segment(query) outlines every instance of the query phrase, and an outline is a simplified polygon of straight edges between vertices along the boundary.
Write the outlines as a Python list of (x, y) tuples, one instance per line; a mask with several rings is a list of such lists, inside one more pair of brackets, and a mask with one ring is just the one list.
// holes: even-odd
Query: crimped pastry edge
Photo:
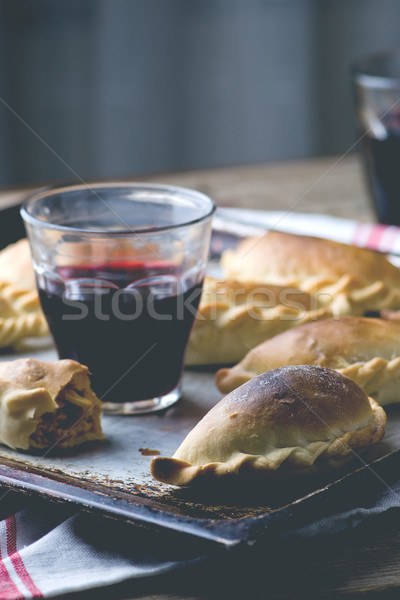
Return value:
[[(400, 356), (388, 361), (379, 356), (376, 356), (365, 362), (360, 361), (339, 369), (332, 369), (339, 373), (348, 377), (364, 389), (367, 394), (372, 397), (382, 406), (386, 406), (390, 404), (400, 403), (400, 394), (398, 386), (398, 382), (400, 378)], [(244, 368), (239, 364), (231, 368), (223, 368), (218, 370), (215, 376), (216, 385), (222, 393), (227, 394), (260, 374)]]
[(0, 312), (0, 347), (7, 347), (12, 346), (16, 343), (25, 338), (36, 337), (43, 337), (49, 334), (48, 326), (45, 318), (40, 306), (39, 298), (36, 290), (25, 289), (11, 282), (0, 279), (0, 301), (4, 302), (7, 309), (7, 314)]
[[(260, 282), (242, 282), (235, 280), (220, 280), (207, 276), (205, 282), (199, 308), (199, 312), (190, 336), (185, 356), (185, 365), (192, 366), (216, 364), (232, 364), (242, 359), (249, 349), (278, 334), (306, 323), (335, 316), (330, 307), (318, 303), (318, 299), (296, 287), (270, 285)], [(254, 302), (252, 294), (265, 294), (268, 299), (274, 298), (275, 303), (270, 306), (262, 306), (259, 302)], [(245, 301), (235, 303), (236, 297), (242, 291)], [(284, 291), (286, 303), (282, 301), (281, 295)]]
[[(378, 311), (400, 307), (400, 289), (393, 289), (382, 281), (367, 282), (362, 278), (345, 274), (338, 281), (324, 277), (309, 277), (301, 281), (288, 281), (287, 287), (308, 294), (314, 301), (315, 307), (302, 311), (277, 303), (276, 306), (265, 308), (250, 304), (229, 305), (226, 301), (200, 303), (199, 310), (206, 318), (196, 321), (190, 337), (185, 359), (185, 365), (192, 366), (210, 364), (232, 364), (241, 360), (249, 350), (263, 341), (290, 329), (314, 321), (332, 317), (336, 319), (345, 316), (361, 316), (371, 310)], [(243, 287), (268, 288), (268, 284), (264, 282), (229, 280), (220, 280), (221, 285), (232, 286), (233, 290), (242, 283)], [(274, 284), (269, 287), (281, 287)], [(215, 316), (211, 322), (210, 315)]]
[[(362, 449), (378, 443), (384, 435), (386, 422), (386, 414), (383, 408), (368, 396), (372, 411), (371, 421), (362, 428), (349, 432), (345, 432), (337, 439), (330, 441), (313, 442), (304, 447), (287, 448), (286, 455), (279, 465), (262, 455), (251, 455), (238, 452), (233, 458), (226, 462), (212, 462), (202, 465), (193, 465), (188, 462), (172, 457), (164, 457), (158, 456), (153, 458), (150, 465), (150, 470), (153, 477), (161, 482), (178, 486), (185, 486), (200, 483), (206, 483), (218, 480), (240, 479), (249, 480), (287, 478), (302, 475), (309, 475), (325, 471), (328, 468), (340, 467), (349, 461), (358, 449)], [(297, 452), (296, 467), (290, 466), (290, 460)]]

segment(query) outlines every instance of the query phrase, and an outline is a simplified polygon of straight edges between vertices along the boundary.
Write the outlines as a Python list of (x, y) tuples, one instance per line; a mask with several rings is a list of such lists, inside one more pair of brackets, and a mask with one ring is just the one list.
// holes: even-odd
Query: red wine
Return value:
[(202, 283), (197, 274), (187, 278), (181, 277), (173, 265), (115, 262), (111, 264), (103, 264), (86, 266), (62, 267), (49, 277), (40, 277), (38, 283), (40, 300), (58, 351), (60, 358), (70, 358), (88, 366), (92, 374), (92, 385), (95, 392), (107, 402), (127, 402), (147, 399), (164, 395), (176, 387), (182, 372), (183, 356), (200, 297)]
[(379, 222), (389, 224), (400, 225), (400, 136), (390, 135), (385, 140), (379, 140), (366, 136), (364, 142), (367, 176), (376, 212)]

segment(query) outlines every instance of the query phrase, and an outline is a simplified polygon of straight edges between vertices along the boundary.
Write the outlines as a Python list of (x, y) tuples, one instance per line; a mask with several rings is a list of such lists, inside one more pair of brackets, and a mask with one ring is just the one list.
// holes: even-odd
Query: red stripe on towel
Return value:
[(0, 560), (0, 596), (2, 600), (23, 600), (24, 597), (19, 590), (11, 578), (2, 560)]
[(22, 600), (23, 596), (9, 574), (9, 573), (3, 561), (1, 550), (1, 543), (0, 545), (0, 598), (3, 600)]
[(14, 514), (6, 519), (7, 541), (7, 552), (15, 570), (21, 580), (25, 586), (33, 596), (35, 598), (42, 598), (43, 596), (40, 590), (36, 586), (28, 572), (17, 549), (17, 535), (16, 518)]
[(371, 227), (367, 241), (366, 246), (370, 248), (378, 249), (379, 247), (380, 241), (384, 233), (387, 229), (386, 225), (376, 224)]
[(366, 236), (365, 235), (365, 223), (357, 223), (352, 239), (350, 241), (351, 244), (358, 246), (363, 246), (365, 245), (363, 240), (361, 239)]

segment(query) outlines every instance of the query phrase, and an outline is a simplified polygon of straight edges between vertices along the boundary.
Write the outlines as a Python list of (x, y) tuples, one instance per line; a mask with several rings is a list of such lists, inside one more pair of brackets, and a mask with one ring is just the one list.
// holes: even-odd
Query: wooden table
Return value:
[[(141, 598), (142, 600), (173, 599), (199, 600), (227, 598), (272, 599), (319, 599), (343, 597), (400, 598), (400, 520), (397, 512), (346, 534), (300, 543), (282, 543), (277, 546), (238, 556), (231, 554), (216, 564), (197, 567), (187, 571), (106, 589), (67, 596), (75, 600), (82, 599)], [(366, 221), (374, 219), (363, 182), (360, 164), (356, 155), (343, 158), (332, 157), (283, 163), (254, 165), (152, 176), (137, 179), (181, 185), (198, 189), (212, 196), (218, 205), (274, 210), (290, 210), (323, 213)], [(0, 208), (20, 202), (27, 190), (3, 190), (0, 194)], [(18, 500), (12, 498), (13, 508)]]
[[(197, 189), (211, 196), (219, 206), (233, 206), (266, 210), (294, 210), (300, 212), (323, 213), (366, 221), (371, 221), (374, 217), (373, 212), (368, 202), (362, 175), (362, 170), (357, 156), (351, 155), (344, 158), (336, 157), (326, 157), (317, 159), (212, 169), (179, 173), (170, 173), (139, 177), (125, 177), (130, 180), (143, 180), (184, 186)], [(30, 189), (9, 189), (0, 191), (0, 208), (20, 203)]]

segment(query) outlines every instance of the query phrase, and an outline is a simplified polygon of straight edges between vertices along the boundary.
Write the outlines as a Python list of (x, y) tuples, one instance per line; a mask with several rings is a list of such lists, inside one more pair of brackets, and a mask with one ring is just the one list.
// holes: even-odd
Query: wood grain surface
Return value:
[[(362, 169), (358, 155), (349, 155), (344, 157), (336, 156), (307, 160), (230, 167), (177, 173), (170, 173), (121, 178), (126, 180), (149, 181), (184, 186), (196, 189), (211, 196), (219, 206), (232, 206), (265, 210), (292, 210), (303, 212), (323, 213), (366, 221), (374, 220), (374, 215), (368, 199), (362, 175)], [(33, 188), (8, 188), (0, 191), (0, 208), (20, 203)]]

